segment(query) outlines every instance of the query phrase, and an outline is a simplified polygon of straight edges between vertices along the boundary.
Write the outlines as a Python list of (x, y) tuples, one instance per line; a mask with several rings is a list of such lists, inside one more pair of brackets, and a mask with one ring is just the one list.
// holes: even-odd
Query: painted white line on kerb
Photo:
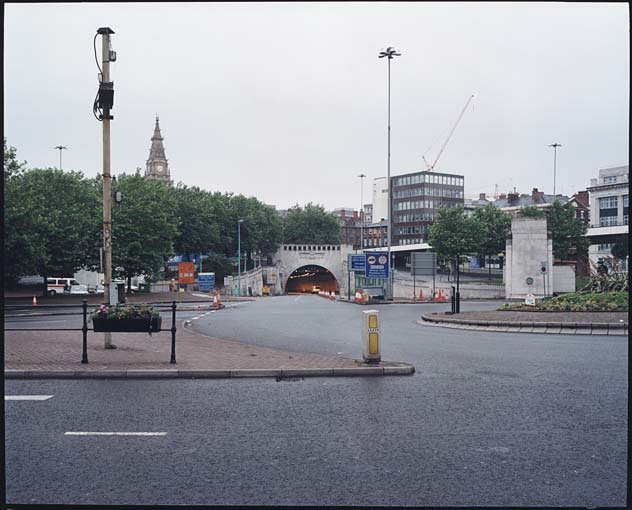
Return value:
[(198, 297), (203, 297), (211, 299), (214, 297), (209, 295), (205, 295), (193, 293), (190, 295)]
[(9, 400), (24, 401), (42, 401), (47, 400), (53, 397), (53, 395), (5, 395), (5, 401)]
[(86, 431), (84, 432), (65, 432), (65, 435), (82, 436), (87, 436), (91, 435), (100, 436), (164, 436), (168, 433), (164, 432), (92, 432)]

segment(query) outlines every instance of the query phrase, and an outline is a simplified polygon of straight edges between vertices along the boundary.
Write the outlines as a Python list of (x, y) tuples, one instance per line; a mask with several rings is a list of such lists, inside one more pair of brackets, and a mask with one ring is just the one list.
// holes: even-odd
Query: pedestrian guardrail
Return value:
[[(40, 305), (49, 309), (58, 308), (76, 308), (81, 307), (82, 312), (74, 314), (63, 314), (66, 315), (77, 315), (81, 314), (83, 317), (83, 324), (81, 328), (4, 328), (4, 331), (82, 331), (83, 341), (82, 359), (81, 363), (88, 364), (87, 347), (87, 335), (88, 331), (94, 331), (94, 329), (88, 327), (88, 301), (84, 299), (82, 304), (52, 305)], [(152, 306), (156, 308), (170, 308), (172, 312), (172, 318), (171, 331), (172, 339), (170, 363), (176, 364), (176, 323), (177, 301), (171, 302), (162, 302), (144, 303)], [(18, 310), (23, 309), (32, 310), (32, 306), (26, 305), (6, 305), (4, 310)], [(99, 305), (89, 305), (93, 307)]]

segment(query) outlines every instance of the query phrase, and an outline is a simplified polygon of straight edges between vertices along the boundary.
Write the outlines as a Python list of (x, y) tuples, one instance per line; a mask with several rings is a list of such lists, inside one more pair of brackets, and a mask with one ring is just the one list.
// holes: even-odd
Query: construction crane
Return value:
[(440, 150), (435, 160), (432, 165), (429, 165), (424, 155), (422, 155), (422, 158), (427, 167), (426, 171), (433, 171), (439, 159), (442, 154), (455, 130), (464, 114), (469, 104), (474, 97), (473, 93), (467, 101), (459, 116), (456, 121), (443, 145)]

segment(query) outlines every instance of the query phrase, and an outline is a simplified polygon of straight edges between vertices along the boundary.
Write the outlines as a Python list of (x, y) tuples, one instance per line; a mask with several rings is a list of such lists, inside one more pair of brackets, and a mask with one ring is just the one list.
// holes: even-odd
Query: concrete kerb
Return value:
[(428, 314), (423, 314), (421, 320), (415, 321), (420, 324), (429, 323), (434, 326), (445, 327), (455, 327), (455, 325), (472, 326), (476, 329), (499, 332), (541, 333), (552, 334), (565, 334), (571, 332), (566, 330), (572, 330), (574, 334), (591, 334), (604, 335), (608, 334), (621, 335), (625, 335), (629, 324), (625, 323), (602, 323), (550, 322), (519, 322), (469, 319), (459, 319), (448, 317), (433, 316)]
[(53, 370), (18, 370), (6, 369), (4, 373), (5, 379), (133, 379), (220, 378), (273, 377), (281, 379), (285, 377), (321, 377), (344, 376), (407, 375), (415, 374), (415, 366), (403, 363), (398, 366), (364, 366), (341, 368), (319, 368), (265, 369), (205, 370), (184, 369), (186, 370), (170, 369), (122, 370)]

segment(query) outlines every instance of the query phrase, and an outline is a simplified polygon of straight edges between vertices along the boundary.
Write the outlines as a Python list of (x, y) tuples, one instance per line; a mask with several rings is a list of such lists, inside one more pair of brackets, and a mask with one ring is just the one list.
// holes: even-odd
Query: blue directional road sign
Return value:
[(366, 262), (365, 255), (364, 254), (360, 255), (349, 255), (350, 261), (350, 267), (352, 271), (365, 271)]
[(367, 252), (365, 255), (365, 278), (381, 278), (385, 279), (389, 277), (388, 272), (388, 258), (386, 252)]
[(215, 273), (199, 273), (199, 291), (209, 292), (212, 290), (215, 284)]

